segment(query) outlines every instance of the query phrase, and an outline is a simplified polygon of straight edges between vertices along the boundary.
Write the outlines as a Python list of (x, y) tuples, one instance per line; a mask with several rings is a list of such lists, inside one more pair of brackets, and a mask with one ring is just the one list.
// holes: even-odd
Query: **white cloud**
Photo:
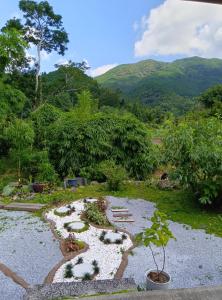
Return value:
[(97, 68), (93, 69), (89, 71), (89, 75), (93, 77), (96, 77), (105, 73), (118, 65), (119, 64), (114, 63), (116, 64), (109, 64), (101, 66)]
[(222, 6), (203, 3), (180, 1), (182, 0), (166, 0), (163, 4), (151, 10), (150, 14), (144, 19), (144, 16), (141, 21), (145, 25), (145, 29), (140, 40), (135, 43), (135, 56), (140, 57), (150, 55), (179, 55), (190, 56), (197, 55), (207, 57), (222, 57)]

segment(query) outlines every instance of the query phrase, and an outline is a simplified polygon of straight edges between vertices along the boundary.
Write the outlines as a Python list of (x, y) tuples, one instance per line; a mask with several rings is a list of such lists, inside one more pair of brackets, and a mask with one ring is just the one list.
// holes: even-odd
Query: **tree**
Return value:
[[(36, 84), (35, 88), (36, 96), (36, 101), (35, 105), (37, 105), (37, 100), (39, 89), (39, 79), (41, 67), (41, 51), (45, 50), (48, 54), (55, 50), (59, 55), (64, 55), (65, 51), (67, 50), (68, 36), (66, 32), (63, 27), (62, 18), (61, 16), (54, 13), (52, 6), (51, 7), (47, 1), (42, 1), (38, 3), (34, 1), (28, 0), (20, 0), (19, 7), (24, 14), (26, 30), (26, 37), (29, 42), (34, 44), (37, 48), (36, 76)], [(40, 103), (42, 99), (41, 92), (41, 87), (40, 90)]]
[[(163, 272), (165, 268), (166, 256), (166, 251), (165, 249), (170, 239), (172, 239), (176, 240), (173, 234), (170, 230), (169, 228), (169, 224), (167, 220), (167, 216), (163, 213), (157, 210), (156, 210), (151, 218), (152, 223), (151, 227), (147, 228), (142, 232), (138, 234), (136, 238), (137, 242), (143, 243), (145, 247), (149, 247), (156, 267), (156, 274), (152, 274), (158, 276), (154, 276), (153, 281), (158, 282), (160, 281), (160, 276), (162, 272)], [(153, 245), (154, 246), (162, 248), (163, 254), (163, 261), (162, 268), (159, 268), (159, 266), (156, 260), (153, 249)]]
[(10, 72), (15, 68), (23, 66), (26, 61), (25, 49), (28, 48), (28, 44), (26, 42), (23, 38), (20, 32), (15, 29), (11, 28), (12, 29), (5, 29), (1, 31), (0, 36), (0, 73), (6, 72), (4, 71)]
[(190, 187), (202, 204), (216, 204), (221, 205), (222, 197), (222, 128), (221, 120), (212, 117), (207, 119), (200, 119), (196, 121), (182, 122), (176, 125), (171, 125), (166, 134), (164, 140), (166, 161), (170, 163), (174, 166), (175, 170), (172, 175), (180, 181), (183, 186)]
[(74, 110), (72, 111), (77, 115), (75, 116), (81, 120), (88, 118), (90, 118), (92, 114), (94, 114), (98, 109), (98, 101), (92, 98), (92, 96), (90, 92), (88, 91), (83, 91), (77, 95), (77, 103)]
[(50, 127), (49, 126), (47, 137), (50, 158), (53, 162), (56, 170), (62, 176), (66, 176), (70, 169), (77, 175), (85, 173), (89, 179), (98, 179), (97, 176), (101, 176), (101, 171), (96, 175), (96, 171), (100, 162), (107, 160), (113, 160), (117, 165), (121, 165), (125, 168), (127, 172), (132, 178), (145, 179), (155, 168), (157, 161), (155, 152), (146, 128), (141, 122), (129, 115), (110, 115), (99, 113), (82, 118), (78, 118), (78, 114), (74, 113), (66, 113)]
[(19, 179), (19, 183), (21, 179), (21, 157), (23, 153), (27, 148), (31, 146), (34, 140), (34, 131), (31, 125), (23, 120), (17, 119), (12, 123), (5, 129), (5, 133), (12, 146), (12, 149), (15, 150), (15, 154), (17, 161), (18, 181)]
[(220, 103), (222, 103), (222, 84), (220, 84), (212, 87), (205, 91), (199, 98), (199, 100), (204, 106), (208, 108), (212, 108), (215, 104)]
[(25, 104), (26, 100), (27, 100), (24, 94), (20, 91), (12, 87), (11, 86), (0, 81), (0, 116), (4, 116), (12, 114), (18, 115), (21, 114)]

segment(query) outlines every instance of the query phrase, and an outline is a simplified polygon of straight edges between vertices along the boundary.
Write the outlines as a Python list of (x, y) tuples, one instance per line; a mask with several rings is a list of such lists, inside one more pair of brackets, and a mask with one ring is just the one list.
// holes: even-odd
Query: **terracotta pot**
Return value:
[(32, 186), (33, 191), (36, 193), (42, 193), (44, 190), (45, 184), (37, 183), (33, 183)]

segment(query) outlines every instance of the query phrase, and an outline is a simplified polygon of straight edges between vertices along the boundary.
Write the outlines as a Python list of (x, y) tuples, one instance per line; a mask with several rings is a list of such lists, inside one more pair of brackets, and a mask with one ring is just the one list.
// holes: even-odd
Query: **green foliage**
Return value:
[(36, 45), (40, 44), (40, 50), (44, 50), (49, 53), (53, 50), (58, 52), (58, 53), (63, 55), (66, 49), (66, 45), (68, 42), (68, 36), (64, 29), (62, 25), (62, 17), (54, 13), (52, 6), (46, 1), (37, 2), (29, 0), (20, 0), (19, 5), (20, 10), (24, 13), (24, 17), (26, 21), (25, 25), (28, 31), (29, 27), (35, 29), (35, 34), (28, 35), (28, 41)]
[(29, 178), (30, 181), (47, 182), (54, 183), (57, 181), (58, 177), (53, 167), (49, 161), (47, 151), (41, 151), (31, 150), (33, 151), (27, 150), (29, 151), (23, 151), (22, 155), (21, 156), (21, 162), (22, 166), (21, 168), (22, 174), (25, 178)]
[(23, 152), (29, 148), (29, 150), (32, 144), (33, 144), (34, 138), (34, 131), (31, 125), (31, 124), (19, 119), (15, 119), (15, 121), (8, 126), (5, 130), (5, 135), (12, 146), (11, 153), (12, 157), (15, 157), (17, 161), (17, 165), (18, 177), (20, 181), (21, 171), (21, 158), (23, 154)]
[(5, 133), (11, 143), (13, 148), (14, 148), (20, 152), (22, 152), (23, 149), (28, 147), (31, 146), (34, 140), (34, 131), (31, 124), (20, 119), (15, 119), (13, 123), (12, 123), (5, 129)]
[(47, 103), (40, 106), (34, 111), (31, 114), (31, 116), (33, 123), (36, 135), (36, 142), (35, 140), (36, 145), (40, 148), (44, 146), (46, 146), (46, 134), (48, 126), (53, 123), (61, 117), (62, 113), (59, 109)]
[(125, 169), (121, 166), (116, 165), (114, 161), (105, 161), (100, 164), (100, 169), (102, 174), (106, 177), (108, 189), (110, 190), (117, 191), (121, 189), (123, 184), (123, 181), (127, 179), (127, 174)]
[(23, 66), (26, 61), (25, 49), (28, 48), (28, 44), (26, 42), (23, 38), (20, 32), (13, 28), (9, 29), (2, 29), (2, 30), (0, 34), (0, 74), (5, 71), (11, 71), (16, 68), (19, 67)]
[(217, 204), (221, 203), (222, 191), (222, 146), (221, 142), (222, 138), (222, 126), (221, 121), (215, 118), (209, 118), (207, 119), (202, 119), (188, 123), (182, 122), (176, 125), (172, 125), (166, 135), (165, 140), (165, 154), (166, 160), (175, 166), (175, 171), (173, 175), (185, 186), (191, 187), (202, 204)]
[[(165, 248), (167, 245), (170, 239), (175, 239), (174, 235), (173, 234), (170, 230), (169, 228), (169, 224), (167, 220), (167, 216), (162, 212), (156, 210), (151, 218), (152, 223), (151, 227), (147, 228), (142, 232), (138, 234), (136, 238), (137, 242), (141, 243), (141, 242), (145, 245), (143, 246), (149, 247), (152, 253), (153, 259), (155, 264), (157, 268), (157, 272), (159, 273), (160, 273), (164, 270), (165, 266), (165, 261), (166, 257), (165, 252)], [(163, 250), (163, 257), (164, 255), (162, 270), (159, 272), (159, 267), (157, 262), (156, 261), (152, 248), (153, 245), (157, 247), (161, 247)]]
[(199, 97), (199, 101), (204, 104), (204, 106), (208, 108), (212, 108), (215, 105), (222, 103), (222, 85), (220, 84), (221, 85), (217, 85), (210, 88), (206, 91)]
[(156, 246), (157, 247), (166, 247), (170, 239), (175, 239), (172, 233), (169, 228), (169, 225), (167, 221), (167, 216), (163, 213), (157, 210), (156, 210), (151, 218), (152, 226), (149, 228), (145, 229), (142, 233), (138, 234), (137, 239), (138, 242), (143, 242), (143, 244), (147, 247), (151, 245), (152, 244)]
[(131, 177), (141, 179), (146, 177), (155, 167), (157, 163), (153, 146), (147, 131), (143, 124), (131, 116), (127, 115), (120, 116), (116, 115), (108, 115), (100, 113), (83, 120), (78, 120), (72, 114), (68, 114), (59, 119), (56, 123), (51, 126), (48, 132), (48, 142), (50, 157), (57, 170), (61, 175), (65, 176), (70, 168), (74, 171), (76, 175), (79, 175), (82, 168), (94, 167), (104, 160), (113, 160), (124, 167)]
[(23, 12), (23, 16), (25, 20), (25, 24), (24, 28), (26, 31), (26, 40), (30, 43), (36, 45), (37, 51), (37, 58), (35, 63), (36, 71), (35, 98), (35, 102), (33, 106), (35, 107), (39, 104), (37, 100), (39, 95), (40, 102), (41, 104), (42, 98), (42, 93), (41, 84), (39, 84), (39, 78), (41, 67), (41, 51), (45, 50), (48, 54), (55, 50), (58, 54), (63, 55), (67, 49), (68, 35), (64, 29), (61, 16), (54, 13), (53, 8), (47, 1), (36, 2), (31, 0), (19, 0), (19, 9)]
[(103, 225), (105, 226), (109, 224), (107, 220), (105, 215), (99, 210), (97, 203), (87, 203), (85, 206), (85, 211), (86, 217), (88, 221), (93, 223), (97, 225)]
[(84, 91), (89, 91), (93, 95), (93, 99), (95, 98), (99, 98), (100, 90), (96, 81), (87, 75), (80, 69), (71, 65), (62, 65), (55, 71), (47, 74), (43, 74), (42, 78), (43, 92), (44, 97), (48, 102), (57, 107), (65, 111), (72, 109), (77, 102), (77, 95)]
[(77, 103), (73, 112), (79, 120), (83, 120), (91, 118), (92, 114), (94, 114), (98, 109), (98, 104), (97, 100), (92, 99), (92, 97), (89, 91), (83, 91), (79, 94), (77, 94)]
[(12, 114), (19, 115), (22, 111), (26, 101), (26, 98), (24, 94), (20, 91), (16, 89), (15, 89), (9, 85), (5, 84), (1, 81), (0, 82), (0, 104), (1, 102), (0, 109), (0, 114), (1, 118), (4, 116)]

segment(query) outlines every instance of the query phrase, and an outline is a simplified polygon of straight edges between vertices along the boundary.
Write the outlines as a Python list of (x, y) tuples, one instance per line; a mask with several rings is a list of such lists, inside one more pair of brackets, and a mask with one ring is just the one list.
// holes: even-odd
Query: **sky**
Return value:
[[(222, 5), (217, 5), (184, 1), (180, 0), (62, 0), (47, 0), (53, 7), (55, 12), (62, 15), (65, 29), (69, 35), (69, 39), (68, 50), (63, 58), (55, 53), (47, 54), (42, 52), (42, 71), (50, 71), (54, 69), (54, 64), (58, 63), (62, 63), (70, 59), (76, 62), (86, 60), (90, 67), (89, 74), (92, 76), (97, 76), (114, 67), (120, 64), (133, 63), (146, 59), (154, 59), (162, 61), (172, 61), (176, 59), (198, 55), (202, 57), (211, 58), (215, 57), (222, 58)], [(4, 25), (7, 20), (13, 17), (17, 17), (22, 18), (22, 14), (19, 10), (18, 5), (19, 0), (0, 0), (0, 28)], [(29, 50), (32, 55), (36, 54), (34, 48)]]

